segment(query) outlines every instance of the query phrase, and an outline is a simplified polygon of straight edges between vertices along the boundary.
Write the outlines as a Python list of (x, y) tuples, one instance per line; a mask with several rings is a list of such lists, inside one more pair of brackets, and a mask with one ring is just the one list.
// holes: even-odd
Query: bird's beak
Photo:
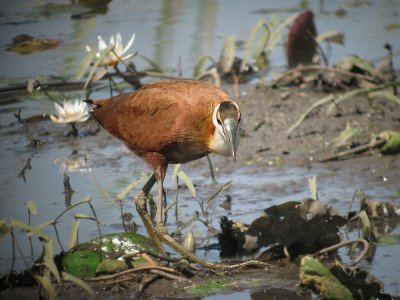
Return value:
[(233, 160), (236, 161), (236, 155), (238, 143), (238, 137), (237, 139), (238, 131), (238, 124), (236, 120), (232, 118), (229, 118), (224, 120), (224, 124), (223, 128), (226, 140), (230, 143), (231, 147), (231, 151)]

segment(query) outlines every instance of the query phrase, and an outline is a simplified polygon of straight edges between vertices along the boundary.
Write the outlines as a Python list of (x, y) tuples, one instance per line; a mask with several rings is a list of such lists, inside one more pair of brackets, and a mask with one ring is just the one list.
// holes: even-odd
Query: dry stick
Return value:
[[(249, 266), (270, 267), (276, 267), (270, 264), (254, 260), (250, 260), (245, 262), (233, 265), (229, 265), (220, 263), (214, 263), (208, 262), (204, 260), (193, 254), (189, 253), (182, 245), (177, 242), (169, 235), (167, 230), (163, 224), (157, 228), (153, 227), (151, 218), (145, 209), (146, 198), (145, 194), (142, 190), (136, 195), (135, 200), (136, 208), (150, 236), (155, 236), (155, 241), (161, 241), (163, 242), (179, 253), (182, 257), (190, 262), (194, 262), (206, 268), (214, 270), (227, 271), (235, 269)], [(145, 190), (148, 190), (146, 188), (142, 188)]]
[(12, 240), (12, 260), (10, 270), (8, 274), (7, 273), (6, 282), (8, 283), (9, 278), (11, 274), (14, 270), (16, 256), (15, 258), (15, 242), (14, 240), (15, 238), (13, 230), (13, 226), (12, 228), (11, 226), (10, 233)]
[(306, 117), (316, 108), (323, 105), (324, 104), (333, 101), (337, 105), (342, 102), (346, 100), (359, 94), (371, 92), (378, 90), (381, 90), (389, 86), (397, 85), (399, 83), (397, 82), (393, 82), (391, 83), (387, 83), (380, 85), (376, 85), (375, 87), (371, 88), (363, 88), (354, 90), (346, 93), (337, 97), (331, 94), (321, 99), (314, 103), (308, 108), (306, 110), (300, 117), (287, 131), (287, 136), (289, 136), (292, 131), (299, 126)]
[(159, 275), (157, 274), (152, 274), (154, 275), (144, 280), (142, 284), (138, 287), (137, 292), (135, 295), (135, 298), (140, 298), (138, 297), (142, 292), (143, 294), (144, 289), (150, 285), (153, 282), (159, 278)]
[(353, 154), (356, 154), (364, 152), (368, 150), (376, 148), (381, 146), (387, 142), (387, 141), (383, 139), (379, 139), (369, 144), (359, 146), (351, 149), (342, 151), (334, 155), (323, 158), (316, 160), (319, 162), (326, 162), (336, 160), (343, 157)]
[(363, 250), (350, 266), (353, 267), (357, 265), (366, 255), (368, 252), (369, 248), (369, 244), (367, 240), (363, 239), (357, 239), (353, 240), (349, 240), (341, 242), (323, 249), (311, 255), (315, 256), (333, 251), (353, 243), (362, 243), (364, 246)]
[(308, 66), (304, 66), (291, 69), (276, 79), (271, 85), (271, 86), (275, 86), (277, 85), (287, 77), (297, 72), (316, 71), (329, 71), (337, 73), (348, 76), (355, 77), (362, 80), (373, 82), (373, 77), (361, 74), (359, 74), (342, 70), (334, 68), (323, 66), (315, 66), (312, 65)]
[(149, 271), (151, 272), (149, 273), (157, 274), (169, 279), (174, 280), (189, 281), (189, 280), (181, 276), (174, 275), (160, 270), (153, 269)]
[(178, 275), (182, 275), (182, 274), (174, 269), (168, 267), (156, 266), (143, 266), (145, 267), (141, 267), (130, 269), (123, 271), (110, 275), (103, 276), (97, 277), (90, 277), (85, 280), (85, 281), (92, 282), (97, 282), (101, 281), (112, 280), (121, 276), (122, 276), (141, 271), (159, 270), (167, 272)]
[(99, 250), (100, 259), (102, 259), (102, 235), (100, 226), (100, 222), (99, 221), (96, 213), (93, 206), (92, 205), (90, 201), (86, 203), (88, 203), (92, 211), (93, 215), (94, 216), (98, 231), (99, 235)]

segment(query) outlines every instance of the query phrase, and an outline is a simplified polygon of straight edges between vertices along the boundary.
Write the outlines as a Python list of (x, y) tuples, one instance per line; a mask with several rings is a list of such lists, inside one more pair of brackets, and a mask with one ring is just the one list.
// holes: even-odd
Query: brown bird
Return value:
[[(156, 219), (158, 229), (164, 229), (162, 217), (163, 184), (168, 164), (186, 163), (203, 157), (211, 153), (215, 153), (225, 156), (232, 156), (235, 161), (238, 144), (241, 114), (238, 106), (224, 91), (210, 83), (192, 80), (171, 80), (148, 84), (131, 93), (123, 94), (106, 99), (86, 100), (85, 101), (96, 106), (90, 114), (108, 131), (113, 135), (123, 141), (130, 150), (143, 159), (153, 168), (154, 173), (142, 190), (146, 196), (156, 181), (158, 185), (158, 197)], [(143, 214), (147, 212), (139, 212), (151, 237), (157, 236), (153, 224), (146, 224)]]

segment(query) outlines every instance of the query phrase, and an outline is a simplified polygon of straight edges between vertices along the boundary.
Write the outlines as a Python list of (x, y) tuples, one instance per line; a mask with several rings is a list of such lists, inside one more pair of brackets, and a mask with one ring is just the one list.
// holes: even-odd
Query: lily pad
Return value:
[(214, 279), (208, 281), (196, 284), (185, 288), (186, 292), (191, 295), (201, 298), (211, 294), (221, 293), (226, 292), (237, 286), (244, 287), (255, 287), (260, 285), (262, 281), (261, 279), (254, 279), (242, 280), (238, 281), (233, 279)]
[[(68, 251), (63, 255), (62, 262), (62, 266), (66, 272), (74, 276), (79, 277), (91, 275), (95, 274), (100, 263), (104, 260), (114, 260), (126, 254), (133, 253), (140, 251), (147, 250), (151, 251), (155, 253), (159, 253), (159, 250), (152, 240), (142, 235), (131, 232), (127, 233), (115, 233), (106, 235), (101, 238), (101, 254), (100, 251), (100, 239), (97, 238), (86, 243), (79, 244)], [(144, 260), (141, 258), (137, 258), (137, 260)]]

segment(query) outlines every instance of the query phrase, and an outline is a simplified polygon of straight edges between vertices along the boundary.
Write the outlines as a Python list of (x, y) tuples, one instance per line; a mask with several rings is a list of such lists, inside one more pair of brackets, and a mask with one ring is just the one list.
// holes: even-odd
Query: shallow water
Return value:
[[(165, 69), (176, 69), (180, 58), (184, 75), (191, 76), (197, 58), (201, 53), (219, 58), (222, 42), (218, 35), (237, 34), (238, 39), (245, 40), (259, 17), (270, 18), (273, 14), (285, 17), (300, 9), (297, 2), (289, 1), (146, 1), (111, 1), (106, 7), (107, 12), (88, 19), (72, 20), (69, 15), (88, 9), (80, 6), (57, 8), (47, 13), (39, 3), (28, 1), (7, 1), (1, 9), (0, 34), (1, 56), (0, 80), (2, 85), (40, 76), (58, 76), (70, 78), (75, 75), (86, 44), (96, 45), (98, 33), (108, 40), (110, 34), (121, 33), (125, 41), (136, 31), (136, 38), (133, 49), (153, 59)], [(27, 212), (23, 204), (30, 200), (36, 200), (39, 214), (32, 217), (32, 224), (38, 224), (53, 219), (65, 209), (62, 161), (75, 160), (75, 168), (66, 170), (73, 190), (72, 203), (89, 195), (106, 233), (122, 230), (120, 210), (113, 196), (133, 180), (141, 178), (149, 170), (140, 159), (130, 154), (117, 142), (103, 135), (101, 139), (97, 136), (85, 135), (89, 129), (82, 124), (82, 135), (77, 138), (64, 138), (67, 128), (47, 122), (34, 124), (27, 129), (17, 123), (11, 114), (21, 108), (23, 116), (54, 112), (54, 104), (42, 97), (29, 96), (0, 106), (0, 133), (3, 138), (0, 147), (0, 218), (11, 217), (27, 222)], [(206, 159), (183, 166), (196, 185), (199, 199), (207, 199), (227, 181), (232, 180), (232, 185), (211, 204), (208, 217), (216, 228), (220, 217), (225, 215), (235, 220), (250, 222), (268, 206), (309, 196), (307, 178), (317, 175), (321, 199), (336, 207), (341, 214), (345, 212), (356, 187), (364, 188), (369, 197), (387, 201), (393, 201), (393, 184), (388, 188), (383, 179), (372, 174), (358, 177), (332, 176), (332, 170), (322, 166), (316, 166), (311, 169), (299, 167), (280, 167), (238, 164), (233, 172), (226, 165), (233, 162), (223, 158), (212, 156), (217, 172), (218, 184), (211, 183)], [(311, 4), (309, 8), (315, 11), (318, 31), (340, 30), (346, 33), (345, 46), (332, 45), (330, 62), (354, 53), (371, 60), (379, 59), (386, 54), (381, 45), (389, 41), (396, 51), (400, 48), (399, 31), (386, 31), (385, 26), (399, 21), (400, 3), (395, 0), (372, 3), (368, 6), (354, 6), (337, 1), (319, 1)], [(400, 271), (397, 261), (399, 245), (378, 247), (373, 263), (362, 265), (385, 282), (385, 292), (398, 295)], [(20, 55), (5, 51), (13, 36), (21, 33), (62, 39), (61, 45), (56, 49), (32, 55)], [(92, 214), (88, 206), (80, 206), (62, 218), (59, 227), (61, 240), (67, 242), (74, 213)], [(189, 220), (200, 207), (196, 201), (180, 193), (180, 221)], [(11, 257), (11, 244), (7, 237), (0, 245), (0, 272), (8, 269)], [(201, 246), (214, 243), (216, 239), (208, 239), (204, 225), (197, 221), (192, 228)], [(96, 237), (96, 225), (90, 221), (81, 221), (80, 241)], [(272, 68), (282, 70), (285, 64), (283, 50), (279, 47), (271, 56)], [(231, 297), (258, 299), (252, 294), (263, 293), (261, 289), (236, 292)], [(136, 188), (125, 201), (125, 211), (133, 212), (135, 221), (140, 225), (132, 200)], [(24, 234), (16, 232), (20, 246), (29, 258), (29, 244)], [(171, 167), (166, 180), (167, 193), (170, 200), (174, 197), (175, 183), (171, 183)], [(209, 260), (219, 260), (219, 252), (215, 250), (197, 253)], [(226, 195), (233, 197), (230, 211), (220, 206)], [(31, 135), (44, 142), (41, 147), (33, 148), (29, 146)], [(177, 226), (172, 210), (168, 219), (169, 231), (175, 230)], [(344, 4), (347, 13), (345, 17), (339, 18), (333, 13)], [(32, 168), (25, 171), (25, 178), (18, 176), (30, 157)], [(82, 98), (84, 94), (70, 93), (65, 98)], [(94, 97), (108, 96), (106, 89), (95, 93)], [(24, 268), (22, 260), (17, 259), (17, 268)], [(262, 9), (277, 9), (278, 12), (261, 12)], [(395, 57), (395, 67), (399, 69), (399, 58)], [(137, 59), (139, 69), (146, 65)], [(44, 230), (53, 235), (53, 229)], [(207, 299), (220, 299), (218, 295)], [(143, 233), (143, 225), (138, 232)]]

